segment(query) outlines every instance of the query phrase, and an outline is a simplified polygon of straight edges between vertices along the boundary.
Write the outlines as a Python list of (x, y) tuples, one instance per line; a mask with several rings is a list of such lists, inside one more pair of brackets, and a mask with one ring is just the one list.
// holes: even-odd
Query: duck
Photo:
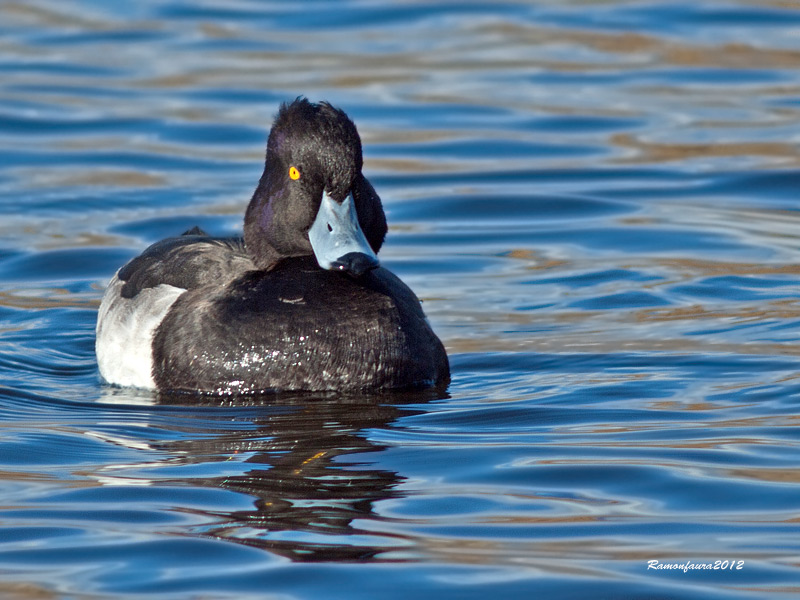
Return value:
[(244, 214), (242, 237), (213, 237), (196, 227), (153, 244), (118, 270), (107, 286), (99, 308), (96, 329), (96, 354), (100, 377), (109, 385), (167, 391), (222, 395), (290, 391), (373, 391), (447, 386), (451, 376), (445, 348), (432, 329), (414, 292), (377, 259), (388, 229), (381, 199), (363, 172), (362, 142), (355, 125), (342, 109), (301, 97), (280, 106), (268, 137), (264, 170)]

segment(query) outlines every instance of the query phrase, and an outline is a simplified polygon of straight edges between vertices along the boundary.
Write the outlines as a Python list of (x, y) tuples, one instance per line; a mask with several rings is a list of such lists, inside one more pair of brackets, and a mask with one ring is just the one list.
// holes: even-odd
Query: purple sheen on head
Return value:
[(270, 135), (271, 141), (274, 149), (279, 152), (283, 146), (287, 136), (287, 132), (273, 130), (272, 134)]
[(262, 206), (261, 210), (258, 216), (258, 223), (261, 229), (265, 231), (269, 228), (269, 226), (273, 219), (274, 215), (274, 210), (271, 202), (267, 202), (266, 204)]

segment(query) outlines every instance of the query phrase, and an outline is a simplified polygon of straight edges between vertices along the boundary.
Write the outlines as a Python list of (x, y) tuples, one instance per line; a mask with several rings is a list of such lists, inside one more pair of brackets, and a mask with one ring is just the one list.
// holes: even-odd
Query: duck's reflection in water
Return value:
[[(371, 429), (386, 428), (400, 416), (419, 413), (411, 405), (445, 397), (444, 391), (429, 390), (375, 395), (286, 395), (242, 398), (234, 400), (192, 399), (192, 416), (197, 419), (218, 418), (202, 412), (203, 406), (236, 406), (234, 411), (224, 410), (225, 427), (214, 432), (202, 427), (203, 435), (172, 442), (162, 449), (195, 458), (202, 462), (227, 460), (243, 453), (250, 455), (243, 463), (252, 467), (238, 474), (204, 479), (191, 478), (191, 484), (214, 486), (255, 497), (253, 509), (230, 512), (204, 512), (216, 521), (203, 529), (201, 534), (263, 548), (298, 561), (362, 561), (405, 546), (402, 538), (393, 539), (385, 534), (375, 535), (352, 524), (357, 519), (379, 519), (373, 510), (376, 502), (398, 496), (397, 486), (404, 479), (397, 472), (370, 467), (368, 461), (341, 460), (343, 456), (383, 450), (386, 446), (371, 442), (366, 432)], [(178, 395), (160, 395), (159, 404), (187, 404), (187, 397)]]

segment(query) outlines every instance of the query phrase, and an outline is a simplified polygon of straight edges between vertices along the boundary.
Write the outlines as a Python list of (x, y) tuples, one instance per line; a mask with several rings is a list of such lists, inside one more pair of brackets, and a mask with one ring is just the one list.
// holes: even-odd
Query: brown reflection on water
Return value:
[(695, 258), (660, 258), (657, 263), (662, 266), (686, 273), (705, 276), (732, 275), (798, 274), (800, 274), (800, 264), (773, 264), (702, 260)]
[[(725, 335), (695, 335), (699, 328), (734, 330), (738, 326), (776, 327), (780, 323), (791, 324), (800, 320), (800, 302), (791, 295), (792, 279), (800, 273), (800, 265), (794, 262), (740, 262), (664, 256), (643, 256), (602, 259), (548, 260), (545, 254), (511, 249), (503, 257), (518, 259), (520, 264), (498, 276), (501, 280), (533, 282), (528, 274), (547, 272), (548, 285), (542, 294), (534, 287), (527, 296), (520, 291), (514, 302), (500, 296), (497, 301), (510, 309), (487, 312), (456, 298), (445, 290), (429, 292), (426, 306), (429, 316), (442, 322), (441, 329), (446, 332), (446, 347), (450, 353), (507, 352), (618, 352), (725, 353), (780, 356), (800, 354), (800, 347), (792, 340), (768, 341), (742, 335), (739, 339), (726, 339)], [(774, 277), (777, 297), (755, 295), (741, 299), (732, 291), (729, 300), (722, 296), (701, 297), (673, 290), (678, 286), (690, 286), (721, 277), (740, 277), (744, 288), (750, 276), (756, 286), (765, 278)], [(598, 283), (591, 287), (570, 288), (570, 279), (587, 273), (616, 269), (654, 275), (639, 282), (622, 279)], [(654, 294), (654, 306), (628, 307), (623, 303), (613, 306), (615, 294), (638, 291)], [(608, 309), (578, 308), (573, 303), (604, 296), (612, 297)], [(781, 234), (751, 220), (744, 225), (766, 230), (746, 234), (768, 236), (772, 239)], [(669, 305), (657, 305), (658, 298), (670, 299)], [(497, 287), (504, 290), (514, 289), (510, 282)], [(794, 238), (787, 234), (786, 247), (794, 243)], [(458, 323), (460, 327), (447, 330), (447, 323)], [(464, 324), (469, 324), (469, 334), (464, 333)], [(531, 309), (526, 307), (531, 304), (542, 304)]]
[(758, 469), (731, 469), (727, 470), (727, 474), (731, 477), (744, 478), (770, 482), (783, 483), (800, 483), (800, 471), (795, 468), (788, 469), (759, 467)]
[[(57, 600), (63, 596), (60, 593), (38, 584), (25, 582), (0, 582), (0, 596), (6, 600)], [(80, 594), (73, 597), (79, 600), (83, 598), (88, 599), (92, 596)]]
[(659, 322), (704, 319), (730, 319), (738, 322), (753, 321), (763, 321), (769, 319), (800, 319), (800, 304), (794, 300), (779, 300), (770, 302), (758, 307), (742, 307), (738, 309), (727, 308), (723, 309), (710, 309), (699, 305), (695, 305), (676, 308), (664, 309), (657, 308), (638, 311), (634, 313), (633, 318), (638, 322)]
[(67, 290), (55, 288), (48, 288), (43, 290), (41, 296), (30, 295), (33, 290), (29, 289), (23, 291), (13, 290), (0, 292), (0, 307), (6, 307), (30, 310), (35, 309), (68, 308), (92, 308), (99, 307), (100, 299), (82, 297)]
[(800, 150), (795, 144), (778, 142), (737, 142), (693, 144), (689, 143), (661, 143), (649, 142), (629, 134), (618, 134), (611, 137), (610, 142), (621, 148), (636, 150), (635, 155), (616, 158), (614, 162), (623, 163), (658, 163), (715, 157), (719, 158), (745, 156), (749, 157), (782, 158), (784, 167), (800, 164)]
[[(584, 538), (573, 540), (553, 540), (544, 539), (533, 542), (519, 541), (467, 540), (427, 537), (425, 549), (432, 560), (439, 560), (456, 564), (501, 564), (539, 571), (543, 573), (595, 577), (608, 577), (612, 573), (602, 567), (589, 566), (592, 561), (618, 561), (629, 562), (642, 569), (646, 569), (648, 560), (657, 559), (662, 562), (707, 562), (708, 552), (701, 545), (694, 550), (685, 548), (675, 549), (654, 544), (645, 548), (619, 537)], [(747, 560), (753, 558), (753, 553), (734, 550), (724, 553), (727, 560)], [(637, 515), (619, 515), (608, 517), (604, 520), (616, 522), (625, 521), (633, 523), (648, 518)], [(579, 526), (582, 520), (563, 519), (566, 527), (571, 522)], [(757, 555), (761, 559), (765, 555)]]
[(446, 346), (448, 353), (509, 352), (578, 353), (601, 353), (612, 354), (616, 352), (660, 352), (678, 354), (737, 354), (771, 356), (800, 356), (800, 347), (787, 344), (757, 343), (705, 343), (690, 339), (615, 340), (587, 339), (587, 334), (564, 334), (558, 339), (451, 338), (447, 340)]

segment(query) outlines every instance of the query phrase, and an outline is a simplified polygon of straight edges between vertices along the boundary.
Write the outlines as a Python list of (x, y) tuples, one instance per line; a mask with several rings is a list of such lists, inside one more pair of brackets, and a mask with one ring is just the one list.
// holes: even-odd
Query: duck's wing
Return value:
[(255, 268), (245, 251), (242, 240), (213, 238), (196, 228), (181, 236), (164, 240), (153, 245), (120, 269), (110, 282), (99, 307), (96, 331), (96, 352), (101, 375), (108, 383), (154, 389), (152, 343), (156, 330), (176, 300), (189, 290), (212, 284), (214, 289), (220, 289), (246, 272)]
[(163, 240), (154, 244), (119, 270), (117, 277), (123, 284), (120, 293), (123, 298), (133, 298), (143, 290), (164, 284), (184, 290), (188, 290), (209, 284), (223, 285), (255, 267), (244, 248), (244, 241), (240, 238), (215, 238), (208, 236), (200, 229), (195, 227), (181, 236)]

